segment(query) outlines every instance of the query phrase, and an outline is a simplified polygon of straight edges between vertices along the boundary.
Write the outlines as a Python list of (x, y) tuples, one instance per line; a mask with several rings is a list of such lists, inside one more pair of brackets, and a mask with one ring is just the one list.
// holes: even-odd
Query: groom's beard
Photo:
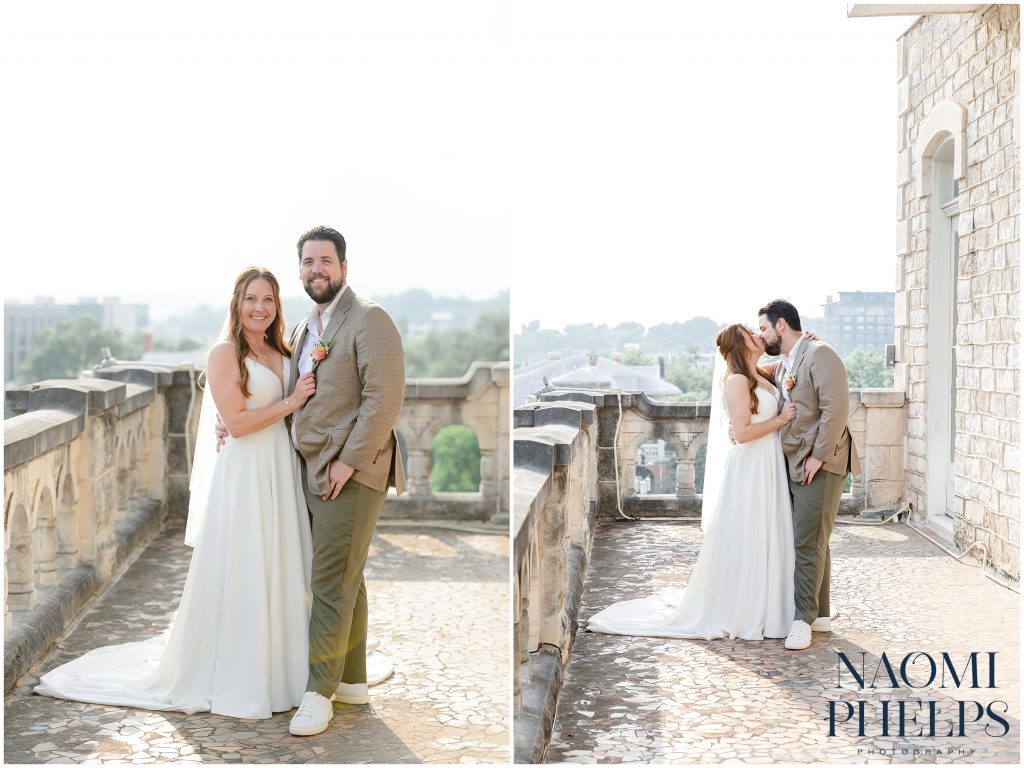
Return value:
[(777, 340), (774, 342), (765, 342), (765, 353), (770, 356), (777, 356), (782, 353), (781, 346), (781, 340)]
[(318, 288), (314, 288), (312, 282), (313, 277), (307, 282), (303, 283), (304, 290), (310, 298), (319, 304), (328, 304), (334, 299), (344, 286), (344, 279), (335, 282), (328, 279), (327, 283), (322, 287)]

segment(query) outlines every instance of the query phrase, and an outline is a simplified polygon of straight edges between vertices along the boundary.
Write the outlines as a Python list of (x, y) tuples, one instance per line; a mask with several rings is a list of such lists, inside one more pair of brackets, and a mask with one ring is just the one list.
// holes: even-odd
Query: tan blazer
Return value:
[[(330, 462), (338, 458), (355, 469), (351, 478), (379, 492), (393, 485), (399, 494), (406, 490), (404, 470), (394, 428), (401, 413), (405, 391), (405, 364), (401, 336), (390, 316), (377, 304), (354, 294), (350, 287), (341, 298), (323, 335), (324, 339), (332, 344), (329, 355), (316, 366), (316, 394), (294, 415), (297, 449), (305, 460), (309, 487), (316, 494), (326, 493), (329, 487), (328, 471)], [(305, 339), (307, 322), (304, 318), (293, 330), (290, 341), (293, 352), (291, 362), (291, 381), (296, 382), (298, 359)]]
[[(855, 475), (861, 471), (860, 459), (848, 428), (849, 398), (848, 376), (842, 360), (829, 345), (803, 339), (792, 369), (798, 379), (788, 395), (797, 408), (796, 418), (780, 429), (781, 442), (789, 463), (791, 478), (798, 482), (803, 478), (803, 462), (811, 454), (823, 462), (822, 469), (843, 476), (852, 471)], [(783, 384), (782, 363), (775, 370), (775, 383), (781, 388)]]

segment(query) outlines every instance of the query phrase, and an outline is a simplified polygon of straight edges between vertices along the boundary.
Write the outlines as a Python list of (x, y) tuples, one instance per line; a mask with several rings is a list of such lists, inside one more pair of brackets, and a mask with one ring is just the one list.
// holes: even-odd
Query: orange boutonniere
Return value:
[(329, 355), (332, 344), (321, 340), (314, 341), (314, 343), (310, 353), (314, 368)]
[(795, 373), (787, 373), (783, 379), (783, 383), (784, 387), (788, 390), (792, 390), (797, 382), (797, 377)]

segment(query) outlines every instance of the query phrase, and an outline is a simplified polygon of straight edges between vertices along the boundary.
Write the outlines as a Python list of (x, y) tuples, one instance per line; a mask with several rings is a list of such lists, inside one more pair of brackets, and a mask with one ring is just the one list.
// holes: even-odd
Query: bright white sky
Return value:
[(156, 316), (207, 300), (227, 302), (236, 273), (253, 262), (275, 270), (287, 293), (301, 294), (294, 243), (302, 232), (320, 223), (337, 227), (348, 239), (349, 279), (355, 290), (373, 297), (417, 287), (439, 294), (487, 298), (508, 287), (509, 54), (506, 4), (489, 2), (290, 2), (202, 3), (76, 2), (4, 3), (0, 15), (0, 98), (5, 116), (0, 127), (3, 294), (25, 300), (41, 294), (74, 301), (80, 295), (120, 295), (123, 300), (150, 300)]
[(555, 328), (570, 322), (673, 321), (704, 313), (718, 320), (747, 319), (764, 299), (784, 294), (813, 316), (829, 291), (892, 289), (895, 204), (895, 39), (913, 18), (847, 19), (844, 3), (706, 4), (658, 2), (433, 0), (426, 2), (175, 3), (5, 3), (0, 10), (0, 97), (6, 116), (0, 128), (3, 291), (4, 298), (104, 296), (151, 303), (154, 317), (226, 297), (240, 268), (256, 262), (277, 271), (288, 294), (299, 294), (294, 243), (301, 231), (321, 222), (338, 227), (349, 240), (350, 280), (358, 292), (378, 296), (420, 286), (435, 293), (486, 298), (513, 284), (513, 328), (533, 318)]
[(897, 38), (915, 18), (847, 19), (845, 4), (836, 2), (712, 3), (587, 2), (555, 3), (535, 20), (545, 22), (518, 44), (516, 86), (521, 102), (527, 92), (533, 99), (516, 139), (524, 146), (518, 168), (530, 181), (518, 189), (512, 233), (513, 330), (534, 319), (554, 329), (575, 322), (656, 324), (706, 315), (720, 322), (755, 321), (756, 310), (771, 298), (786, 297), (808, 316), (820, 316), (826, 295), (843, 290), (895, 290)]

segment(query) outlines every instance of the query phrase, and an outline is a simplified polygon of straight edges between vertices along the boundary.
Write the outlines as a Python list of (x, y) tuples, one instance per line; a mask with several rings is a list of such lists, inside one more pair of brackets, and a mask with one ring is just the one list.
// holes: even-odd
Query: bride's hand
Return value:
[(309, 398), (315, 394), (315, 373), (309, 372), (299, 378), (297, 382), (294, 390), (288, 398), (289, 402), (292, 407), (293, 412), (305, 405)]
[(814, 341), (819, 341), (822, 339), (813, 331), (809, 330), (804, 333), (803, 338)]
[(791, 422), (796, 416), (796, 406), (791, 402), (786, 404), (780, 413), (780, 416), (783, 420), (784, 424)]

